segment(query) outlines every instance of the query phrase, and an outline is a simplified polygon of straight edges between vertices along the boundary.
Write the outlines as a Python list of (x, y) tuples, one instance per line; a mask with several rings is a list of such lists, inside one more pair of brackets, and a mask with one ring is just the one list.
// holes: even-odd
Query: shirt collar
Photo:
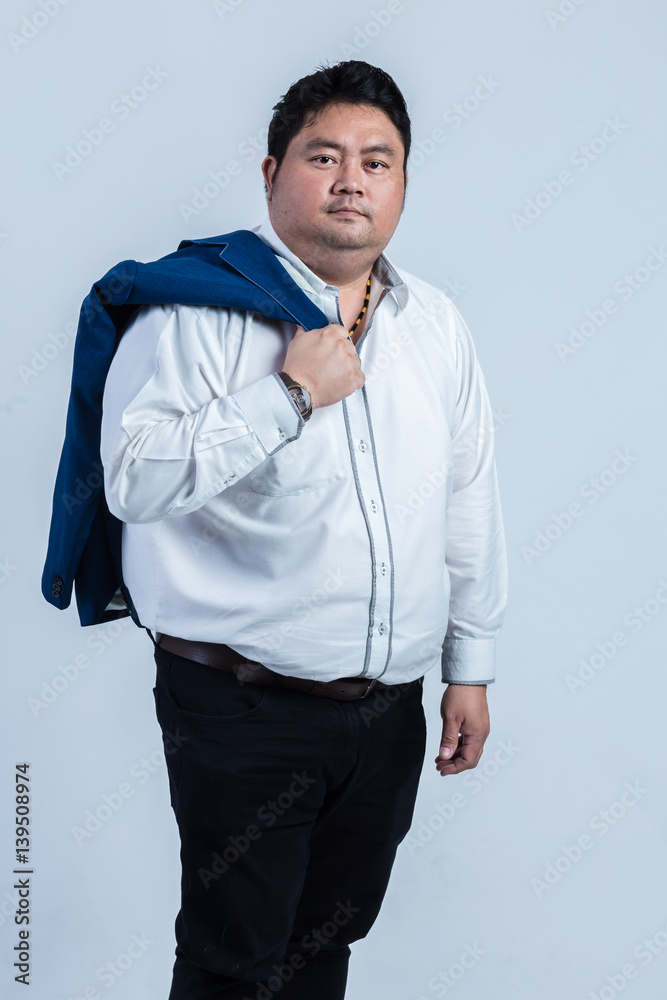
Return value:
[[(319, 277), (295, 254), (287, 246), (276, 233), (267, 214), (263, 222), (252, 230), (258, 236), (274, 251), (285, 268), (302, 290), (317, 304), (325, 289), (333, 287)], [(372, 273), (386, 290), (393, 295), (396, 305), (396, 315), (400, 313), (407, 303), (409, 293), (407, 285), (385, 254), (381, 253), (373, 265)]]

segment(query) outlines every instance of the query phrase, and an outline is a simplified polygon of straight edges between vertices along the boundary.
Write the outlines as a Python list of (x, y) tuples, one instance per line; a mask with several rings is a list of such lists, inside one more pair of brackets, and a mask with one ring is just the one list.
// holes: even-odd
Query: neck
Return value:
[(365, 288), (369, 276), (378, 254), (374, 253), (370, 255), (366, 252), (363, 256), (358, 253), (345, 251), (332, 255), (331, 251), (321, 252), (305, 247), (301, 248), (290, 246), (291, 250), (322, 280), (339, 288), (342, 295), (356, 292)]
[(376, 255), (370, 259), (367, 257), (355, 263), (346, 261), (346, 267), (332, 268), (316, 270), (313, 266), (311, 269), (330, 284), (335, 285), (343, 292), (348, 291), (358, 290), (365, 285), (375, 262)]
[(353, 294), (361, 289), (365, 290), (365, 286), (374, 264), (383, 248), (376, 245), (356, 249), (352, 248), (334, 248), (315, 244), (310, 240), (300, 240), (297, 234), (283, 232), (279, 220), (269, 217), (275, 233), (296, 256), (315, 274), (322, 280), (339, 288), (341, 293)]
[[(302, 250), (291, 244), (290, 249), (322, 280), (339, 288), (339, 302), (344, 324), (348, 329), (358, 316), (363, 305), (367, 289), (367, 284), (377, 255), (370, 259), (367, 254), (363, 259), (349, 251), (345, 251), (332, 257), (331, 251), (327, 249), (325, 261), (323, 253), (319, 255), (310, 248)], [(367, 315), (358, 328), (357, 339), (362, 333)]]

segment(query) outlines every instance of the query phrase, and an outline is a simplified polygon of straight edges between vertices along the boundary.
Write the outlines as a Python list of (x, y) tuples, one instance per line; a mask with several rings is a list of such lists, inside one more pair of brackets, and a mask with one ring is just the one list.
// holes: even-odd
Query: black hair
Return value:
[(314, 72), (293, 83), (273, 109), (274, 113), (269, 125), (267, 141), (267, 155), (275, 156), (277, 163), (274, 181), (291, 140), (302, 129), (306, 115), (310, 112), (318, 113), (334, 103), (367, 104), (378, 108), (386, 113), (400, 134), (404, 149), (403, 169), (405, 173), (411, 142), (411, 124), (404, 97), (392, 77), (381, 69), (363, 61), (347, 59), (332, 66), (321, 66)]

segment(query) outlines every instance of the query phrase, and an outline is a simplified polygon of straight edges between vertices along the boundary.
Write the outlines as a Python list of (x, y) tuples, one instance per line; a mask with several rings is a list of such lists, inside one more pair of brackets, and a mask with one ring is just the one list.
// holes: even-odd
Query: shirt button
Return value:
[(382, 623), (378, 626), (378, 633), (383, 635), (386, 630), (386, 626)]
[(283, 440), (286, 438), (286, 434), (279, 428), (278, 429), (279, 435), (279, 439), (282, 440)]
[(358, 448), (361, 452), (365, 452), (367, 448), (366, 444), (363, 440), (359, 442)]
[(381, 565), (381, 573), (382, 575), (386, 575), (387, 571), (387, 567), (385, 563), (383, 562)]
[(377, 504), (375, 502), (371, 502), (370, 505), (371, 510), (374, 512), (376, 512), (378, 508)]

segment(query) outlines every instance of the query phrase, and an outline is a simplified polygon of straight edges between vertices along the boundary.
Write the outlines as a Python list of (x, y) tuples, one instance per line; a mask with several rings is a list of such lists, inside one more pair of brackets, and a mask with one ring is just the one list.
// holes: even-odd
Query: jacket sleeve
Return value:
[(451, 304), (454, 326), (458, 394), (456, 406), (457, 415), (453, 435), (453, 485), (447, 515), (446, 560), (451, 589), (448, 626), (441, 661), (443, 682), (462, 684), (487, 684), (495, 681), (495, 640), (503, 622), (507, 596), (507, 559), (494, 453), (494, 420), (483, 376), (469, 331), (458, 310)]
[(192, 512), (230, 485), (237, 482), (281, 448), (300, 436), (305, 422), (278, 374), (273, 372), (231, 394), (227, 394), (224, 367), (224, 346), (206, 325), (200, 308), (180, 305), (144, 306), (122, 337), (105, 381), (101, 435), (101, 452), (106, 500), (111, 513), (126, 523), (145, 523)]

